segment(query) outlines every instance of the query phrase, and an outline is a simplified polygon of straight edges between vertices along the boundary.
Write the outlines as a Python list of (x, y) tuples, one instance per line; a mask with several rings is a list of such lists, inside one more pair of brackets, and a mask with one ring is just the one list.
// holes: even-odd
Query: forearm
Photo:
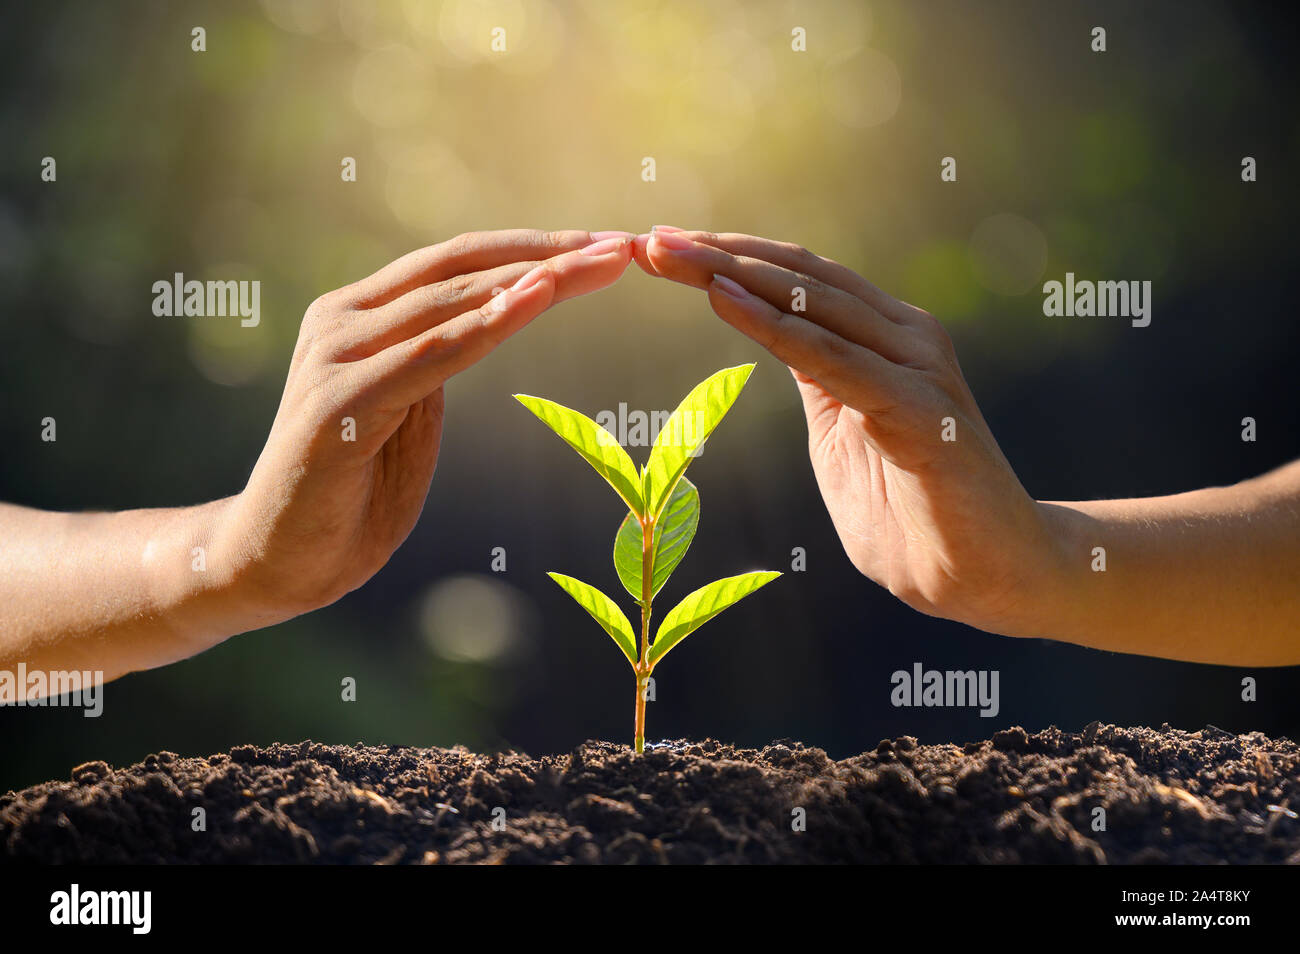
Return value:
[(104, 513), (56, 513), (0, 504), (0, 669), (14, 671), (21, 661), (30, 670), (102, 670), (105, 679), (183, 659), (257, 624), (256, 615), (245, 605), (224, 555), (211, 552), (229, 499), (192, 507)]
[[(1155, 498), (1042, 504), (1048, 523), (1054, 530), (1057, 551), (1043, 562), (1050, 570), (1036, 600), (1038, 634), (1100, 649), (1217, 664), (1266, 666), (1300, 664), (1300, 466), (1298, 462), (1241, 484)], [(1098, 550), (1104, 548), (1104, 571)]]

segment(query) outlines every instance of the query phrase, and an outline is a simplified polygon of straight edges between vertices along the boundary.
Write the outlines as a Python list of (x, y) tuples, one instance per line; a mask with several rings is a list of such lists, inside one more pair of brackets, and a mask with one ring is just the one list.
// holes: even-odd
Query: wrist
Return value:
[(1084, 519), (1079, 512), (1059, 503), (1036, 501), (1039, 531), (1026, 559), (1029, 577), (1025, 589), (1025, 598), (1010, 635), (1038, 638), (1068, 639), (1075, 625), (1073, 618), (1080, 604), (1080, 592), (1087, 579), (1084, 575), (1089, 569), (1088, 549), (1082, 538), (1080, 522)]
[(229, 530), (239, 497), (231, 497), (183, 509), (164, 533), (151, 536), (144, 563), (161, 564), (161, 555), (166, 552), (168, 572), (154, 575), (153, 607), (159, 618), (167, 620), (178, 644), (178, 659), (190, 656), (237, 634), (280, 621), (262, 599), (232, 540)]
[(1057, 505), (1029, 500), (1029, 506), (1018, 513), (1012, 526), (1002, 536), (996, 553), (985, 554), (960, 575), (968, 582), (953, 593), (952, 598), (938, 603), (936, 614), (982, 630), (1006, 636), (1030, 638), (1059, 638), (1070, 607), (1078, 601), (1071, 590), (1078, 578), (1075, 569), (1076, 531), (1070, 514)]

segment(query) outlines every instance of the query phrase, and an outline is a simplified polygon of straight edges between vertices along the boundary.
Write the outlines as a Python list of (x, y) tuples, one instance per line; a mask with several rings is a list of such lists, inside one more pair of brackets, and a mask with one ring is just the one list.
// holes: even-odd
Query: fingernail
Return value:
[(598, 256), (608, 254), (619, 249), (630, 241), (631, 235), (627, 238), (609, 238), (598, 241), (582, 249), (580, 253), (585, 256)]
[(590, 236), (592, 242), (597, 242), (613, 238), (631, 239), (635, 237), (633, 233), (617, 230), (609, 230), (605, 231), (590, 232)]
[(547, 269), (546, 265), (538, 265), (523, 276), (512, 286), (511, 291), (520, 292), (532, 287), (539, 282), (546, 273)]
[(744, 288), (734, 281), (725, 276), (715, 273), (713, 276), (713, 283), (723, 292), (734, 299), (744, 301), (752, 297)]
[(696, 244), (684, 237), (675, 233), (665, 232), (657, 227), (653, 234), (653, 239), (658, 243), (669, 250), (678, 251), (683, 251), (691, 249)]
[(684, 231), (683, 229), (668, 225), (654, 225), (651, 230), (653, 232), (657, 232), (672, 233)]

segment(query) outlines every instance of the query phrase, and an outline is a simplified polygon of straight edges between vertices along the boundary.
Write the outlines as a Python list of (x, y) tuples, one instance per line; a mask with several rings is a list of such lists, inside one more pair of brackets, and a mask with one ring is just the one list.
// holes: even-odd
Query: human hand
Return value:
[[(740, 234), (717, 234), (661, 227), (636, 239), (635, 258), (645, 271), (704, 290), (719, 317), (758, 342), (792, 370), (807, 416), (810, 456), (818, 485), (848, 558), (861, 571), (918, 610), (1009, 635), (1040, 635), (1028, 596), (1045, 586), (1060, 559), (1045, 509), (1025, 491), (991, 433), (962, 374), (950, 338), (935, 317), (886, 294), (848, 268), (796, 246)], [(806, 310), (791, 314), (797, 288), (803, 288)], [(943, 441), (945, 428), (956, 439)]]
[(613, 284), (630, 262), (630, 233), (549, 232), (517, 230), (466, 234), (404, 256), (368, 278), (322, 296), (307, 309), (272, 432), (244, 490), (230, 501), (214, 532), (209, 570), (225, 569), (230, 589), (255, 615), (243, 626), (264, 625), (331, 603), (369, 579), (407, 537), (421, 512), (437, 459), (443, 420), (445, 381), (479, 360), (551, 305)]

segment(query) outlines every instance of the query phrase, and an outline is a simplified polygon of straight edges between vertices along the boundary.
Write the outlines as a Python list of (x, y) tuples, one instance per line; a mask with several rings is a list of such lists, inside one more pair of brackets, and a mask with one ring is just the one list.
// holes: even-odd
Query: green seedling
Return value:
[(514, 396), (584, 458), (620, 496), (629, 509), (616, 534), (613, 555), (617, 576), (641, 608), (640, 651), (631, 622), (612, 599), (592, 585), (553, 571), (547, 574), (605, 629), (631, 664), (636, 677), (634, 748), (644, 752), (646, 695), (650, 676), (661, 659), (684, 638), (719, 613), (780, 575), (773, 571), (752, 572), (721, 579), (692, 592), (665, 615), (651, 644), (649, 632), (653, 600), (684, 556), (697, 530), (700, 512), (699, 492), (683, 473), (739, 395), (755, 365), (751, 364), (716, 372), (692, 390), (664, 424), (656, 438), (647, 463), (639, 470), (613, 435), (584, 414), (544, 399), (525, 395)]

